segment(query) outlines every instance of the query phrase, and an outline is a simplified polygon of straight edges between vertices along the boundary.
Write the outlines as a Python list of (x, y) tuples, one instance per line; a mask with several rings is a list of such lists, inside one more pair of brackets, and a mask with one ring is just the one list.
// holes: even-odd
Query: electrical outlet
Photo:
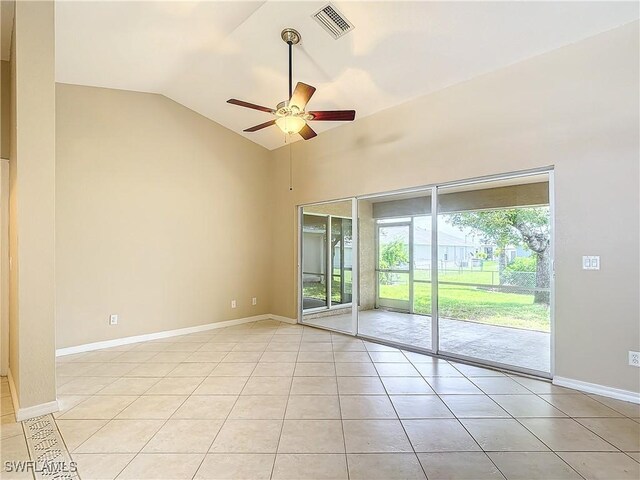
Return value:
[(111, 316), (110, 314), (109, 323), (111, 325), (117, 325), (118, 323), (118, 315), (116, 314), (112, 314)]
[(257, 305), (257, 297), (253, 297), (252, 300), (252, 305), (255, 305), (253, 306)]
[(231, 303), (231, 308), (234, 309), (237, 307), (237, 303), (236, 300), (232, 300)]
[(628, 362), (630, 366), (640, 367), (640, 352), (633, 351), (629, 351), (628, 354)]

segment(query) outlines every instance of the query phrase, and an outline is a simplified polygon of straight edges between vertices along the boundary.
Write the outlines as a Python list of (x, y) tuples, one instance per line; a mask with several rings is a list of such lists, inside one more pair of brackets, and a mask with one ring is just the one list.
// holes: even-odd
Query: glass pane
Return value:
[(352, 238), (353, 233), (352, 214), (352, 201), (348, 200), (308, 206), (303, 208), (302, 285), (302, 320), (305, 324), (352, 333), (352, 273), (354, 256)]
[(492, 362), (543, 372), (550, 372), (550, 219), (547, 175), (475, 184), (470, 186), (439, 189), (438, 242), (438, 304), (441, 351)]
[(418, 314), (431, 315), (431, 291), (432, 287), (431, 280), (432, 235), (431, 220), (431, 216), (417, 216), (413, 218), (413, 280), (414, 284), (413, 301), (413, 312)]
[(308, 214), (303, 215), (302, 245), (303, 259), (302, 277), (303, 293), (303, 307), (305, 310), (327, 306), (326, 261), (326, 251), (327, 217)]
[(409, 270), (409, 226), (382, 226), (378, 228), (378, 270)]
[(431, 282), (429, 269), (431, 254), (431, 219), (430, 215), (431, 199), (430, 190), (408, 194), (396, 194), (358, 200), (359, 250), (359, 291), (358, 334), (398, 344), (431, 350)]

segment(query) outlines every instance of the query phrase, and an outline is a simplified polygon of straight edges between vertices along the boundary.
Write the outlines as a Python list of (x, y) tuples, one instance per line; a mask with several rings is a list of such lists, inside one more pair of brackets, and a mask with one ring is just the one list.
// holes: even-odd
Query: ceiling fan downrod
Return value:
[(294, 29), (290, 28), (285, 28), (281, 33), (281, 37), (284, 42), (288, 44), (289, 58), (289, 94), (287, 98), (291, 98), (293, 93), (292, 80), (292, 46), (299, 43), (301, 39), (300, 33)]

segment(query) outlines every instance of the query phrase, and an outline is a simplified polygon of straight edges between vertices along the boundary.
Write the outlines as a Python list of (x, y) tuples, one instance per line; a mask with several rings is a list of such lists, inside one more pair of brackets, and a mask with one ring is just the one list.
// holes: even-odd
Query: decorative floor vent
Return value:
[(354, 29), (353, 24), (348, 20), (338, 11), (336, 7), (331, 4), (327, 4), (313, 15), (313, 17), (334, 39), (338, 39)]

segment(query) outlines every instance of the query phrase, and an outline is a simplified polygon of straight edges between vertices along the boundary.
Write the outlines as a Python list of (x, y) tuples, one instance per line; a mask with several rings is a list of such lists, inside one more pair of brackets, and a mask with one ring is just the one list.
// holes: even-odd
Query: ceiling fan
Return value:
[(307, 121), (353, 121), (355, 117), (355, 110), (309, 111), (305, 111), (305, 107), (317, 88), (301, 82), (297, 83), (295, 90), (292, 90), (292, 46), (300, 42), (301, 36), (295, 29), (287, 28), (281, 32), (281, 39), (288, 44), (289, 54), (289, 99), (278, 104), (274, 109), (235, 99), (229, 99), (227, 103), (266, 112), (275, 116), (276, 118), (255, 126), (245, 129), (244, 132), (254, 132), (275, 124), (286, 134), (293, 134), (298, 133), (307, 141), (318, 134), (308, 125)]

